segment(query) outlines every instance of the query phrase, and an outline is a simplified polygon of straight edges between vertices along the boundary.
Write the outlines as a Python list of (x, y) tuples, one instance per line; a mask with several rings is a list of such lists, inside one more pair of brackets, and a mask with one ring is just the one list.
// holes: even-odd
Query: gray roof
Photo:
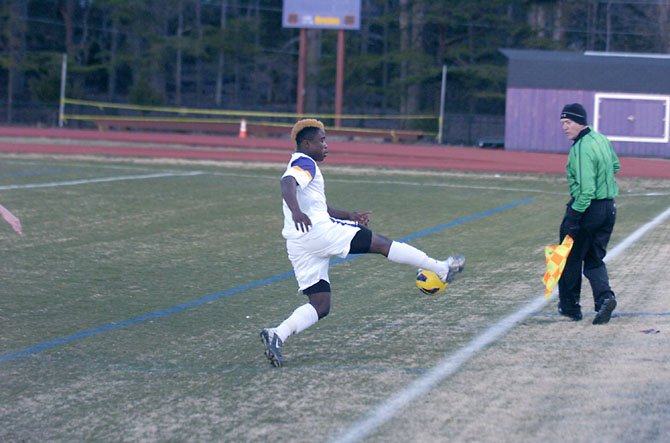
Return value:
[(670, 55), (614, 53), (589, 53), (561, 51), (501, 49), (502, 53), (509, 59), (509, 66), (507, 87), (538, 89), (565, 89), (660, 94), (670, 94)]

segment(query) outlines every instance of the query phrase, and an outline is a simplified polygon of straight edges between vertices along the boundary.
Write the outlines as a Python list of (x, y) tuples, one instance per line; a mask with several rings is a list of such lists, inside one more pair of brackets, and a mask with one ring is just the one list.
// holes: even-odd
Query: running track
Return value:
[[(231, 161), (248, 161), (285, 164), (294, 148), (288, 138), (241, 138), (229, 136), (143, 132), (106, 131), (17, 127), (0, 127), (0, 152), (133, 157)], [(370, 166), (396, 168), (511, 173), (538, 173), (565, 174), (566, 154), (508, 151), (461, 147), (329, 140), (329, 155), (326, 162), (333, 165)], [(622, 168), (618, 176), (670, 179), (670, 160), (650, 158), (620, 157)]]

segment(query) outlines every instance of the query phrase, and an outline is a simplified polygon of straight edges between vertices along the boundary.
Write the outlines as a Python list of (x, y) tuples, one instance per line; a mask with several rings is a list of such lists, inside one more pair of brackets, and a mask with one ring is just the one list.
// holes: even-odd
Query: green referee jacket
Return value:
[(590, 205), (592, 200), (613, 199), (619, 194), (614, 174), (620, 170), (620, 162), (609, 140), (603, 135), (588, 127), (582, 131), (574, 142), (570, 150), (566, 167), (570, 193), (574, 200), (572, 207), (575, 211), (584, 212)]

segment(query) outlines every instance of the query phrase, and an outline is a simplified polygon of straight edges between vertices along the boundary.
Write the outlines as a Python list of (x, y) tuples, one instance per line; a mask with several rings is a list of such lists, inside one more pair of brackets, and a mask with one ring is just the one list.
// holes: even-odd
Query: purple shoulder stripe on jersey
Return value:
[(310, 175), (310, 181), (315, 177), (316, 171), (316, 166), (315, 161), (308, 157), (301, 156), (295, 160), (291, 163), (291, 167), (305, 172)]

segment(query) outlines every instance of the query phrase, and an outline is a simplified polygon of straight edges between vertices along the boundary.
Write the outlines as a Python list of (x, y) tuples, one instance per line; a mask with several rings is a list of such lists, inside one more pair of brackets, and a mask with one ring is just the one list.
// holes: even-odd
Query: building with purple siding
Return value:
[(670, 158), (670, 55), (578, 52), (502, 49), (502, 53), (509, 59), (505, 124), (505, 149), (527, 151), (568, 152), (570, 144), (562, 132), (559, 120), (560, 111), (565, 104), (580, 102), (588, 112), (588, 123), (596, 130), (608, 136), (619, 155)]

